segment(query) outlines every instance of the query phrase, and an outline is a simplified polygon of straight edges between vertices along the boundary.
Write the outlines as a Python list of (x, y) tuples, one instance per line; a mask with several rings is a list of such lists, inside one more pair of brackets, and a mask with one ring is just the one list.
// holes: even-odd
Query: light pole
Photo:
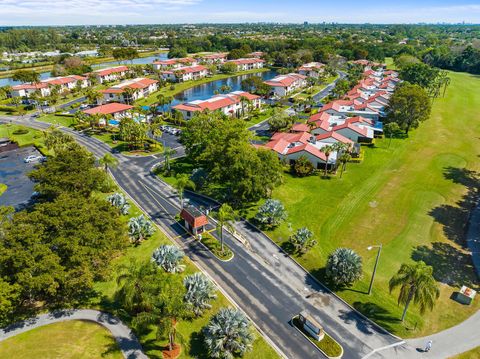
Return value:
[(379, 259), (382, 247), (382, 244), (378, 244), (380, 245), (373, 245), (366, 248), (370, 251), (374, 248), (378, 248), (378, 250), (376, 258), (373, 272), (370, 283), (368, 293), (369, 296), (371, 293), (373, 284)]

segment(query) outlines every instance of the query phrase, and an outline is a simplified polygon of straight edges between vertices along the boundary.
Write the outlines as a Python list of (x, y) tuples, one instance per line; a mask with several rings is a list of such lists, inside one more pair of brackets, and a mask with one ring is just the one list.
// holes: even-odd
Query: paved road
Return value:
[(478, 276), (480, 279), (480, 202), (472, 213), (470, 217), (470, 221), (468, 230), (467, 235), (467, 245), (470, 250), (472, 254), (472, 259)]
[(0, 341), (7, 339), (21, 333), (28, 331), (32, 329), (51, 324), (71, 320), (82, 320), (91, 321), (100, 324), (110, 331), (117, 342), (124, 357), (130, 359), (149, 359), (144, 353), (141, 345), (131, 330), (116, 317), (108, 313), (87, 309), (77, 309), (73, 310), (63, 310), (37, 316), (28, 320), (16, 323), (4, 329), (0, 329)]

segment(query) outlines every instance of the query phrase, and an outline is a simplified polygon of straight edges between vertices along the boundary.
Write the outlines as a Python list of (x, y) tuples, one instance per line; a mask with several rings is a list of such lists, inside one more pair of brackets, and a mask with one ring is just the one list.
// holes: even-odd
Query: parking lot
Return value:
[(34, 191), (34, 183), (26, 176), (34, 167), (39, 162), (31, 163), (24, 163), (24, 158), (30, 155), (40, 155), (39, 151), (34, 147), (25, 147), (6, 152), (0, 153), (0, 183), (4, 183), (8, 186), (7, 190), (0, 197), (0, 205), (6, 205), (18, 208), (27, 203), (30, 199)]

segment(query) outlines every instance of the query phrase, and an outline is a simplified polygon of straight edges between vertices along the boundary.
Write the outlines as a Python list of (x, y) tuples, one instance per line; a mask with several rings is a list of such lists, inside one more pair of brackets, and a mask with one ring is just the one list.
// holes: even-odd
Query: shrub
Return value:
[(155, 250), (152, 255), (152, 260), (159, 266), (163, 268), (166, 272), (173, 273), (183, 272), (186, 266), (179, 263), (184, 258), (185, 254), (181, 249), (173, 245), (162, 245)]
[(287, 217), (287, 213), (282, 203), (278, 200), (269, 199), (259, 208), (255, 218), (262, 224), (274, 227), (277, 226), (284, 221)]
[(290, 241), (295, 248), (298, 253), (303, 254), (305, 253), (317, 243), (313, 238), (313, 233), (308, 228), (304, 227), (297, 230), (294, 234), (290, 236)]
[(13, 132), (14, 135), (23, 135), (29, 133), (29, 130), (26, 128), (20, 128), (14, 131)]
[(360, 279), (362, 274), (362, 259), (356, 252), (348, 248), (337, 248), (328, 258), (326, 268), (326, 275), (336, 286), (351, 286), (356, 281)]
[(295, 162), (293, 166), (294, 173), (298, 176), (300, 177), (304, 177), (309, 175), (313, 173), (314, 171), (314, 167), (312, 163), (310, 162), (306, 156), (302, 155)]

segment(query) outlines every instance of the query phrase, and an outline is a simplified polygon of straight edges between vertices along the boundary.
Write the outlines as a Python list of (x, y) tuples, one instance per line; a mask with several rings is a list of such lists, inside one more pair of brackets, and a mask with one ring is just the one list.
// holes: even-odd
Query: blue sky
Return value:
[(342, 0), (338, 1), (312, 0), (176, 0), (0, 0), (0, 25), (122, 24), (220, 22), (224, 23), (239, 22), (308, 22), (375, 23), (459, 22), (480, 23), (480, 0), (399, 0), (395, 1), (367, 0)]

